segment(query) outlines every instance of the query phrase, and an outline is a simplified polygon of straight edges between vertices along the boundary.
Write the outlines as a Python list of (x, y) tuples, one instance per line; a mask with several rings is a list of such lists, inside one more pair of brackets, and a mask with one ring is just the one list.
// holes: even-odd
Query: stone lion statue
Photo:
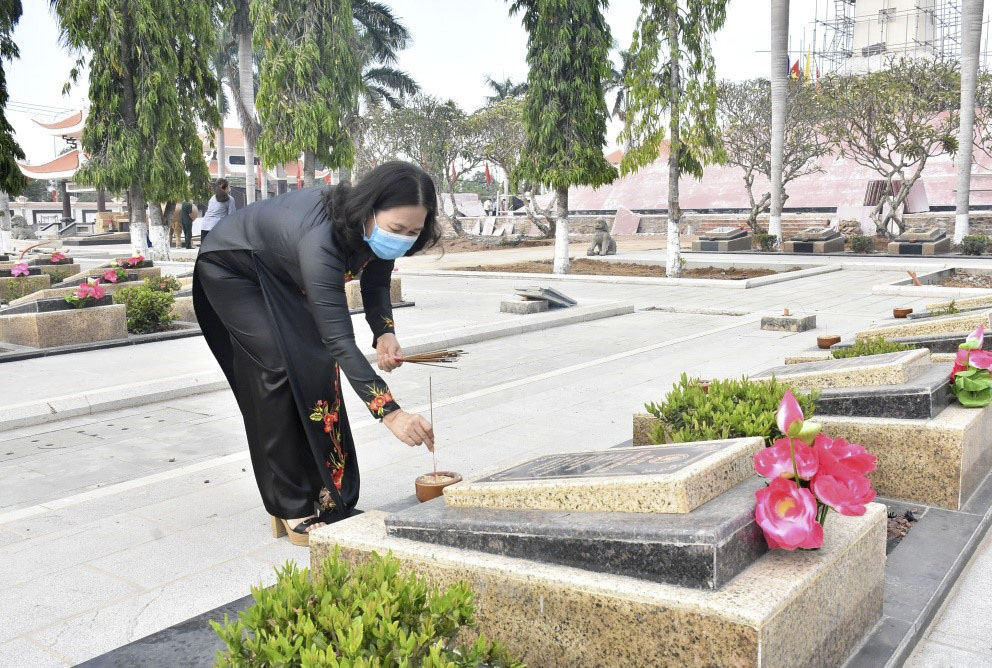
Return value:
[(15, 240), (35, 240), (37, 237), (33, 229), (29, 227), (24, 217), (19, 215), (11, 216), (11, 237)]
[(612, 255), (616, 254), (617, 250), (616, 242), (609, 233), (606, 219), (600, 219), (596, 221), (595, 230), (595, 235), (593, 240), (586, 253), (587, 257), (596, 255), (601, 256)]

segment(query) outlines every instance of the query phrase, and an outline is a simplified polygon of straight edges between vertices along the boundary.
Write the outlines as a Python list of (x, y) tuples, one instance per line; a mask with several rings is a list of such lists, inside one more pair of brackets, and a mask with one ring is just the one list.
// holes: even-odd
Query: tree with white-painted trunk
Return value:
[(679, 181), (683, 173), (702, 179), (704, 164), (722, 161), (723, 155), (717, 120), (717, 88), (714, 59), (710, 42), (713, 34), (724, 25), (728, 0), (642, 0), (642, 9), (634, 32), (631, 50), (632, 61), (628, 75), (628, 108), (620, 140), (630, 144), (621, 164), (621, 173), (628, 174), (658, 159), (659, 149), (667, 135), (669, 142), (668, 169), (667, 276), (681, 276)]
[(771, 0), (771, 134), (770, 187), (771, 201), (768, 233), (781, 240), (782, 233), (781, 220), (784, 197), (783, 173), (785, 137), (788, 97), (788, 66), (790, 57), (788, 52), (789, 0)]
[(956, 181), (956, 214), (953, 240), (956, 245), (969, 233), (969, 210), (974, 138), (975, 114), (978, 67), (980, 55), (984, 0), (963, 0), (961, 19), (961, 76), (960, 99), (960, 123), (958, 139), (958, 149), (955, 159)]
[(605, 160), (607, 108), (604, 87), (612, 72), (609, 57), (612, 40), (603, 12), (607, 4), (606, 0), (513, 0), (510, 14), (520, 14), (528, 36), (527, 60), (529, 71), (523, 111), (523, 123), (526, 136), (514, 179), (527, 179), (534, 183), (549, 183), (556, 193), (554, 274), (569, 273), (568, 188), (574, 185), (601, 186), (616, 179), (616, 169)]

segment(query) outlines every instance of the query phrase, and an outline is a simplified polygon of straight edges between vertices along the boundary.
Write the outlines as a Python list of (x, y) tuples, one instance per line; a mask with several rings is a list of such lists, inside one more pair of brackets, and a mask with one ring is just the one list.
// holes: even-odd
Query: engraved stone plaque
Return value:
[(700, 239), (709, 240), (728, 240), (741, 238), (747, 236), (748, 233), (746, 229), (728, 226), (716, 228), (708, 232), (704, 232), (699, 235)]
[(828, 227), (811, 227), (799, 233), (794, 239), (796, 241), (826, 241), (840, 236), (838, 232), (832, 228)]
[(945, 233), (938, 228), (927, 228), (915, 227), (909, 229), (901, 235), (897, 237), (896, 241), (909, 242), (931, 242), (936, 241), (944, 237)]

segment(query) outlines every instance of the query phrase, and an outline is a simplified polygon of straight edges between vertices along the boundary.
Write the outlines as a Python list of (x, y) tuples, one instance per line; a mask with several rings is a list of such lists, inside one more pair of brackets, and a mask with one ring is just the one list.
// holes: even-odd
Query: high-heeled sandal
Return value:
[(309, 547), (309, 537), (308, 528), (315, 524), (323, 522), (319, 516), (310, 517), (298, 523), (295, 527), (291, 527), (285, 519), (279, 518), (272, 516), (271, 518), (273, 538), (279, 538), (284, 535), (288, 535), (289, 541), (296, 546)]

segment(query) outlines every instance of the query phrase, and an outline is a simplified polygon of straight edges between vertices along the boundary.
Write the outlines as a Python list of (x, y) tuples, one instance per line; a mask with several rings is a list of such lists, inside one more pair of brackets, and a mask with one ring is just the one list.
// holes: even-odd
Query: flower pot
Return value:
[(830, 349), (834, 344), (840, 343), (841, 339), (840, 335), (828, 335), (817, 337), (817, 344), (820, 349)]
[(893, 314), (894, 318), (907, 318), (909, 314), (913, 313), (913, 308), (893, 308)]
[(463, 477), (459, 474), (448, 471), (437, 471), (435, 480), (435, 473), (430, 473), (419, 476), (415, 482), (416, 493), (417, 499), (421, 502), (425, 502), (443, 495), (443, 488), (461, 481)]

